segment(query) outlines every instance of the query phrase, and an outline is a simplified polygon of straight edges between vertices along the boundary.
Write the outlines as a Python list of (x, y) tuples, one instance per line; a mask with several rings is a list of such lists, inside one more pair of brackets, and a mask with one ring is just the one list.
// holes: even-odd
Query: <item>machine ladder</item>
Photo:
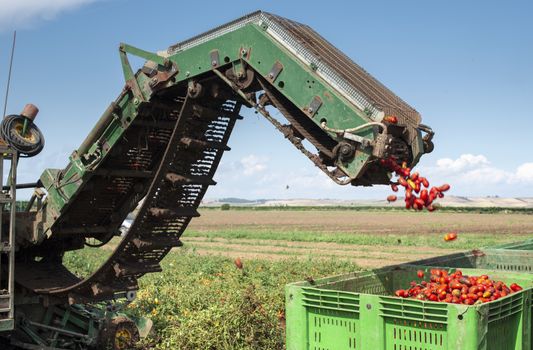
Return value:
[[(2, 187), (0, 191), (0, 208), (1, 212), (0, 219), (0, 332), (14, 329), (14, 285), (15, 277), (14, 273), (15, 269), (14, 265), (15, 259), (15, 227), (16, 203), (16, 182), (17, 152), (4, 145), (0, 145), (0, 183)], [(8, 175), (5, 180), (4, 175)], [(6, 174), (3, 170), (7, 170)]]

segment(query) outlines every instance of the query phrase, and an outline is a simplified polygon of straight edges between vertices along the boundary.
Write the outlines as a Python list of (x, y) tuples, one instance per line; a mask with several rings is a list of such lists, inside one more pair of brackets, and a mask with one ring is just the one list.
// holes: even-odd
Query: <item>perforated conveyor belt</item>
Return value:
[[(208, 186), (214, 184), (213, 176), (224, 151), (229, 149), (227, 143), (235, 122), (239, 117), (240, 104), (233, 101), (218, 101), (210, 99), (207, 106), (203, 105), (201, 100), (193, 100), (186, 98), (174, 99), (174, 107), (177, 100), (180, 109), (173, 122), (173, 127), (165, 140), (166, 146), (162, 155), (159, 159), (148, 190), (132, 226), (108, 260), (96, 271), (86, 279), (80, 279), (71, 274), (59, 261), (45, 261), (19, 264), (20, 277), (18, 283), (37, 293), (68, 297), (73, 302), (78, 302), (105, 299), (118, 292), (138, 289), (137, 280), (146, 273), (161, 271), (160, 261), (172, 248), (180, 245), (179, 238), (193, 217), (199, 216), (197, 209)], [(154, 132), (153, 128), (142, 127), (147, 133)], [(158, 124), (155, 119), (154, 127)]]
[(365, 96), (368, 101), (386, 114), (395, 115), (407, 122), (417, 125), (421, 122), (419, 113), (400, 98), (342, 52), (308, 26), (282, 17), (271, 14), (265, 14), (271, 20), (276, 22), (280, 26), (290, 35), (292, 40), (296, 40), (301, 45), (329, 68), (333, 70), (353, 88), (359, 93)]

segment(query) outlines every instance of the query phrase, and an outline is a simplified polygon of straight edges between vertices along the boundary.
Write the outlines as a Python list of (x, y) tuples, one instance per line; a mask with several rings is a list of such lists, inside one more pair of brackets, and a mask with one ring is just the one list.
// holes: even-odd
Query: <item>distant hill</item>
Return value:
[[(225, 199), (205, 200), (201, 206), (219, 206), (226, 203), (235, 206), (330, 206), (404, 206), (403, 198), (399, 198), (397, 202), (389, 204), (386, 200), (348, 200), (326, 199), (265, 199), (251, 200), (235, 198), (223, 198)], [(515, 208), (533, 208), (533, 198), (511, 198), (489, 197), (468, 197), (448, 196), (438, 201), (442, 206), (453, 207), (467, 207), (488, 208), (492, 207)]]
[(267, 200), (264, 199), (250, 200), (238, 198), (228, 197), (230, 198), (224, 198), (216, 200), (218, 202), (222, 204), (226, 203), (230, 204), (249, 205), (255, 205), (263, 203)]

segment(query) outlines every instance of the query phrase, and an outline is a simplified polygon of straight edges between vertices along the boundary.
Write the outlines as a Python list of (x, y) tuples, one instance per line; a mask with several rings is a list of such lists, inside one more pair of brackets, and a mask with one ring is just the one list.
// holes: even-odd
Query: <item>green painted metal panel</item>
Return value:
[[(273, 84), (283, 95), (303, 111), (310, 103), (315, 96), (320, 96), (322, 104), (312, 119), (318, 126), (324, 118), (332, 128), (344, 129), (356, 127), (371, 121), (369, 117), (359, 111), (317, 75), (311, 67), (305, 65), (267, 34), (263, 28), (254, 24), (249, 24), (242, 28), (168, 57), (179, 66), (180, 70), (176, 77), (177, 82), (188, 79), (197, 74), (202, 74), (208, 72), (212, 69), (209, 53), (217, 49), (222, 62), (227, 63), (234, 62), (242, 58), (251, 67), (262, 76), (267, 77), (274, 64), (278, 61), (283, 65), (283, 69), (277, 77)], [(356, 176), (361, 170), (371, 154), (371, 150), (362, 150), (357, 152), (356, 156), (353, 161), (342, 164), (342, 168), (352, 176)], [(367, 129), (357, 134), (370, 140), (374, 139), (372, 129)], [(335, 133), (329, 133), (332, 138), (340, 140)], [(242, 56), (243, 49), (250, 54)]]

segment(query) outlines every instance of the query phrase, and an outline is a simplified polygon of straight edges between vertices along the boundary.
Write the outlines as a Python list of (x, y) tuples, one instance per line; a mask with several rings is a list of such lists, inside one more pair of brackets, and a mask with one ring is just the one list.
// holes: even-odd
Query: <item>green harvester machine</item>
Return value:
[[(64, 169), (46, 169), (34, 184), (20, 184), (15, 180), (19, 158), (35, 156), (43, 148), (44, 138), (34, 122), (38, 109), (30, 105), (19, 115), (6, 116), (2, 124), (1, 164), (10, 174), (2, 179), (0, 241), (0, 332), (6, 348), (13, 346), (29, 349), (75, 349), (96, 348), (127, 349), (149, 330), (149, 321), (132, 319), (121, 313), (122, 308), (135, 298), (139, 279), (145, 274), (161, 271), (160, 262), (171, 249), (182, 245), (180, 238), (192, 218), (199, 216), (197, 209), (208, 187), (215, 184), (213, 177), (223, 153), (229, 150), (228, 140), (243, 106), (253, 109), (267, 119), (292, 144), (337, 184), (359, 186), (391, 183), (389, 170), (381, 165), (380, 160), (393, 158), (413, 167), (424, 153), (431, 152), (433, 131), (422, 123), (418, 113), (308, 26), (260, 10), (153, 54), (122, 43), (119, 52), (126, 84), (119, 96), (111, 103), (78, 149), (73, 151)], [(102, 247), (116, 237), (119, 242), (107, 260), (88, 277), (79, 277), (63, 264), (63, 255), (69, 251)], [(35, 187), (29, 206), (16, 211), (16, 189)], [(129, 230), (121, 235), (120, 228), (125, 219), (135, 208), (137, 213)], [(147, 60), (139, 70), (134, 71), (128, 62), (128, 54)], [(273, 118), (273, 110), (278, 110), (283, 120)]]

